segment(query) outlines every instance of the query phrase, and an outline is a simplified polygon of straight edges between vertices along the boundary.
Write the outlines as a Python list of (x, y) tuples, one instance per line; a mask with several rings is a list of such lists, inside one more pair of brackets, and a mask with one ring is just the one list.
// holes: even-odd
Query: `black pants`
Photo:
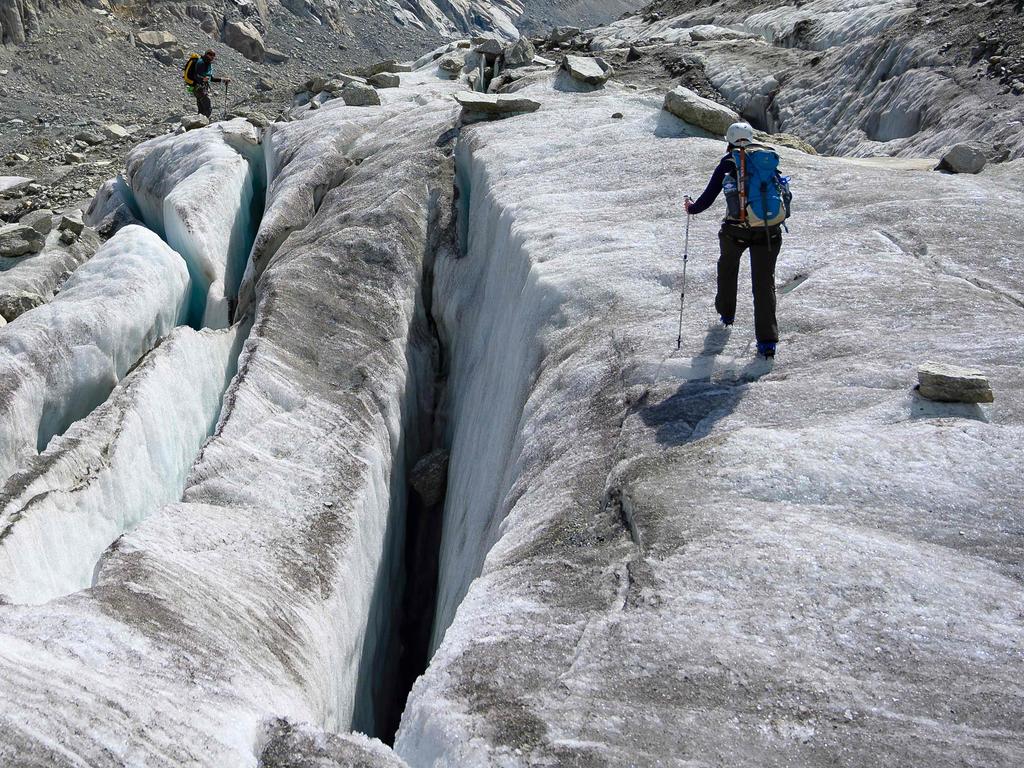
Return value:
[(718, 285), (715, 303), (716, 309), (723, 318), (735, 317), (740, 258), (745, 250), (750, 249), (751, 273), (755, 320), (755, 335), (758, 342), (778, 342), (778, 329), (776, 315), (775, 268), (782, 242), (780, 227), (753, 229), (723, 224), (719, 237), (721, 254), (717, 268)]
[(211, 119), (212, 111), (212, 106), (209, 89), (197, 87), (194, 92), (196, 100), (198, 113)]

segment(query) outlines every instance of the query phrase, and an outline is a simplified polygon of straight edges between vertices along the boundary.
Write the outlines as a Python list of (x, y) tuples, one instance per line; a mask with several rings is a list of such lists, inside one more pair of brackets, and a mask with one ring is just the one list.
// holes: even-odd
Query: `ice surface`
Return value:
[(0, 272), (0, 301), (9, 301), (9, 297), (30, 296), (36, 304), (48, 302), (61, 288), (69, 276), (95, 253), (101, 242), (96, 234), (87, 229), (82, 234), (72, 245), (65, 245), (60, 242), (61, 233), (55, 229), (48, 234), (44, 247), (39, 253), (8, 260), (13, 263)]
[(193, 285), (190, 321), (193, 325), (217, 328), (227, 327), (230, 314), (230, 303), (235, 299), (258, 222), (258, 206), (262, 204), (261, 169), (256, 167), (260, 154), (257, 150), (246, 151), (239, 139), (240, 123), (252, 128), (246, 121), (239, 119), (174, 136), (159, 137), (140, 145), (127, 157), (125, 177), (134, 197), (133, 202), (145, 224), (166, 239), (186, 259)]
[(136, 225), (124, 228), (71, 276), (53, 301), (23, 314), (0, 331), (0, 478), (6, 478), (68, 427), (102, 402), (121, 378), (162, 337), (168, 334), (184, 317), (189, 280), (182, 258), (151, 232)]
[[(782, 341), (775, 365), (754, 359), (747, 275), (741, 274), (741, 310), (731, 333), (714, 325), (715, 215), (696, 217), (692, 224), (682, 352), (675, 352), (683, 230), (681, 195), (699, 193), (722, 151), (721, 142), (679, 138), (653, 101), (615, 91), (568, 95), (535, 84), (523, 94), (545, 102), (538, 112), (509, 123), (471, 126), (460, 137), (460, 177), (470, 180), (468, 252), (462, 259), (438, 264), (434, 305), (443, 305), (442, 333), (451, 336), (453, 436), (438, 633), (444, 639), (408, 702), (395, 749), (411, 766), (618, 764), (818, 765), (825, 754), (843, 764), (1016, 765), (1024, 757), (1019, 720), (1024, 632), (1020, 561), (1022, 399), (1019, 330), (1024, 271), (1012, 263), (1016, 233), (1022, 192), (1009, 175), (969, 179), (782, 151), (799, 200), (778, 268)], [(917, 363), (936, 355), (987, 371), (997, 392), (994, 407), (935, 407), (912, 394)], [(980, 213), (968, 224), (957, 212), (968, 199)], [(445, 628), (460, 594), (480, 562), (483, 567)], [(518, 419), (504, 409), (508, 399), (525, 401)], [(474, 391), (477, 381), (493, 381), (486, 394)]]
[[(325, 191), (312, 216), (275, 249), (255, 284), (253, 329), (239, 360), (239, 372), (224, 398), (223, 420), (193, 467), (181, 501), (158, 510), (120, 538), (101, 559), (94, 588), (37, 607), (0, 606), (0, 764), (9, 750), (51, 764), (179, 766), (253, 766), (271, 739), (266, 722), (281, 717), (335, 730), (373, 729), (384, 679), (394, 671), (397, 650), (389, 644), (400, 573), (405, 463), (428, 447), (406, 421), (417, 417), (415, 404), (435, 383), (424, 363), (432, 349), (419, 286), (431, 223), (451, 195), (450, 140), (438, 143), (456, 120), (458, 106), (449, 98), (433, 98), (431, 89), (412, 86), (405, 101), (367, 110), (328, 106), (274, 132), (270, 206), (308, 207), (302, 187), (287, 177), (307, 178), (308, 163), (354, 162), (341, 183)], [(306, 142), (316, 133), (332, 137), (351, 152), (322, 155)], [(379, 743), (349, 738), (385, 765), (396, 763)], [(330, 746), (338, 737), (314, 737), (310, 749)], [(345, 124), (369, 119), (356, 137)]]
[(0, 593), (10, 602), (37, 603), (90, 586), (98, 558), (111, 542), (161, 506), (180, 499), (187, 474), (203, 442), (212, 431), (220, 412), (221, 397), (234, 371), (235, 359), (243, 336), (238, 329), (198, 332), (180, 326), (126, 377), (103, 404), (50, 443), (46, 450), (0, 488)]

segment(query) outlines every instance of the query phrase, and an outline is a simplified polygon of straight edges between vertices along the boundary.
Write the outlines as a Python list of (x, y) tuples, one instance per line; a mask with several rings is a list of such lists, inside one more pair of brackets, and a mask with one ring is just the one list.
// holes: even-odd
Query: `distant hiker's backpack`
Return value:
[(195, 68), (200, 57), (198, 53), (191, 53), (187, 59), (183, 71), (183, 77), (186, 87), (191, 91), (195, 85)]
[(780, 225), (789, 217), (792, 197), (789, 187), (789, 179), (778, 172), (779, 155), (771, 148), (753, 145), (733, 150), (732, 155), (737, 174), (735, 185), (725, 184), (729, 218), (753, 227), (768, 227)]

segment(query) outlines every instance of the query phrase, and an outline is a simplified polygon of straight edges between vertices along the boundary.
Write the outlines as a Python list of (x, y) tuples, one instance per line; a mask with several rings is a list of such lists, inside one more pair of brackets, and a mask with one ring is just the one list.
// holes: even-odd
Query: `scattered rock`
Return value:
[(218, 25), (214, 16), (210, 13), (206, 13), (202, 18), (199, 25), (202, 31), (212, 35), (217, 31)]
[(18, 292), (0, 295), (0, 325), (14, 320), (22, 314), (45, 303), (45, 299), (36, 293), (26, 292)]
[(321, 103), (315, 100), (311, 100), (308, 104), (309, 110), (316, 110), (321, 108)]
[(187, 131), (205, 127), (211, 122), (206, 116), (198, 114), (183, 116), (180, 120), (181, 126)]
[(632, 62), (640, 60), (643, 56), (642, 52), (634, 46), (630, 45), (627, 53), (626, 60), (628, 62)]
[(562, 67), (577, 81), (591, 85), (603, 85), (609, 78), (613, 72), (613, 68), (603, 59), (599, 57), (587, 57), (567, 55), (562, 59)]
[(462, 118), (462, 123), (468, 123), (480, 120), (501, 118), (529, 113), (538, 110), (541, 106), (539, 102), (523, 97), (506, 94), (487, 94), (470, 91), (465, 91), (454, 94), (455, 100), (463, 107)]
[(518, 41), (505, 49), (503, 58), (505, 67), (515, 67), (526, 66), (532, 64), (536, 52), (533, 44), (525, 37), (520, 37)]
[(19, 223), (0, 226), (0, 257), (13, 258), (38, 253), (42, 248), (45, 242), (45, 236), (29, 225)]
[(492, 38), (486, 38), (475, 47), (475, 52), (494, 57), (501, 55), (504, 50), (502, 44), (499, 40)]
[(222, 33), (223, 42), (240, 53), (248, 59), (257, 62), (263, 62), (266, 52), (266, 48), (263, 38), (258, 29), (247, 21), (232, 21), (225, 24)]
[(135, 44), (140, 47), (154, 49), (180, 49), (180, 45), (175, 35), (167, 31), (159, 30), (144, 30), (135, 33)]
[(620, 119), (624, 118), (624, 114), (621, 112), (615, 112), (610, 116), (614, 119)]
[(62, 232), (71, 232), (76, 235), (80, 235), (83, 231), (85, 227), (82, 216), (81, 211), (77, 211), (77, 215), (73, 214), (67, 214), (61, 215), (58, 224), (58, 230)]
[(995, 400), (988, 378), (980, 371), (941, 363), (927, 362), (918, 368), (918, 390), (922, 397), (941, 402), (989, 403)]
[(778, 146), (782, 146), (798, 150), (807, 154), (815, 155), (818, 154), (815, 148), (810, 144), (798, 136), (787, 133), (779, 133), (771, 134), (755, 130), (754, 133), (755, 141)]
[(97, 131), (82, 131), (75, 135), (76, 140), (81, 141), (90, 146), (95, 146), (103, 143), (106, 141), (106, 137)]
[(368, 83), (374, 87), (379, 88), (392, 88), (400, 86), (400, 79), (399, 75), (392, 73), (378, 73), (368, 78)]
[(270, 48), (266, 48), (264, 54), (264, 61), (269, 63), (278, 64), (288, 63), (289, 59), (288, 55), (276, 49)]
[(88, 158), (85, 154), (76, 152), (68, 152), (66, 155), (66, 161), (70, 163), (78, 164), (86, 162)]
[(407, 73), (413, 71), (410, 64), (401, 63), (393, 59), (379, 62), (361, 70), (361, 74), (365, 77), (370, 77), (377, 74), (384, 73)]
[(369, 85), (356, 82), (351, 82), (344, 87), (341, 92), (341, 96), (347, 106), (375, 106), (380, 104), (379, 96), (374, 88)]
[(976, 144), (968, 143), (961, 143), (955, 145), (946, 152), (935, 169), (952, 173), (965, 173), (976, 174), (984, 168), (987, 162), (987, 158), (982, 148)]
[(63, 230), (60, 234), (60, 242), (65, 245), (73, 245), (78, 239), (79, 235), (71, 230)]
[(663, 108), (683, 120), (718, 136), (724, 136), (729, 126), (740, 119), (738, 114), (727, 107), (700, 96), (684, 86), (679, 86), (666, 94)]
[(26, 214), (19, 219), (18, 223), (31, 227), (44, 236), (50, 232), (53, 226), (53, 212), (48, 209), (40, 209)]
[(275, 85), (274, 81), (270, 80), (270, 78), (262, 77), (257, 80), (256, 87), (257, 91), (266, 92), (274, 90)]
[(461, 50), (451, 52), (441, 57), (437, 63), (440, 71), (444, 72), (453, 76), (459, 75), (464, 70), (466, 59), (466, 52)]
[(21, 153), (14, 153), (8, 157), (8, 164), (11, 165), (22, 163), (26, 163), (30, 161), (30, 159), (28, 156)]
[(155, 59), (166, 66), (169, 66), (173, 64), (175, 60), (175, 56), (169, 51), (159, 49), (152, 52)]
[(426, 455), (417, 462), (410, 473), (409, 480), (411, 486), (419, 496), (425, 507), (429, 508), (437, 506), (444, 498), (447, 482), (447, 477), (449, 461), (449, 451), (442, 449), (438, 449)]
[(555, 45), (568, 42), (581, 34), (581, 29), (569, 26), (562, 26), (553, 28), (547, 39), (548, 42)]

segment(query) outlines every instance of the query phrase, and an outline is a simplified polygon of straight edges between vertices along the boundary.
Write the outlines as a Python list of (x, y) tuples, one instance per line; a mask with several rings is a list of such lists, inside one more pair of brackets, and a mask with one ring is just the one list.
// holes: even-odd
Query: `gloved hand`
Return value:
[(693, 202), (689, 196), (684, 196), (684, 208), (687, 214), (691, 214), (691, 207), (693, 206)]

